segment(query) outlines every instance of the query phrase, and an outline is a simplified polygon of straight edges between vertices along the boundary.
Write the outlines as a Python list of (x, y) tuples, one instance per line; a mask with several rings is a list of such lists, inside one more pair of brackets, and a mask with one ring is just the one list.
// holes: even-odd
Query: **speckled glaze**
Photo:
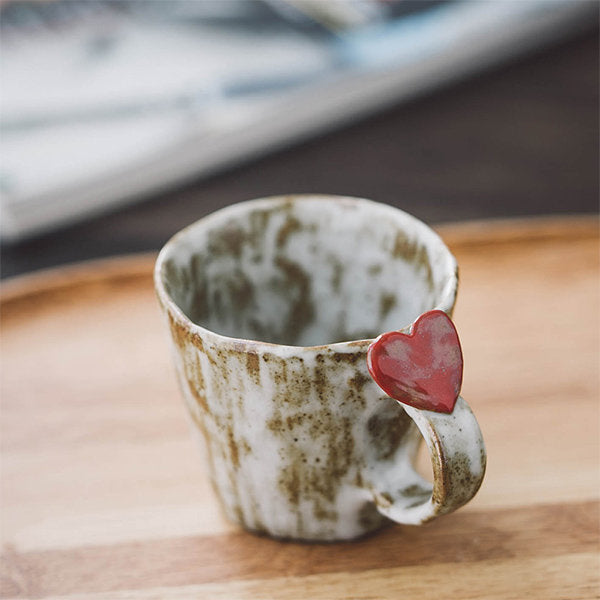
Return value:
[[(207, 446), (212, 482), (228, 517), (250, 530), (282, 538), (327, 541), (355, 538), (380, 527), (388, 518), (401, 523), (419, 524), (460, 507), (477, 492), (485, 469), (485, 451), (477, 422), (461, 397), (450, 415), (405, 407), (385, 396), (369, 375), (365, 354), (373, 338), (387, 330), (407, 330), (419, 315), (434, 308), (452, 314), (458, 282), (456, 262), (439, 237), (421, 222), (399, 210), (365, 200), (327, 196), (287, 196), (235, 204), (197, 222), (173, 237), (160, 253), (155, 270), (156, 290), (172, 335), (176, 369), (193, 428)], [(412, 465), (422, 438), (431, 452), (434, 477), (433, 487), (419, 476)]]

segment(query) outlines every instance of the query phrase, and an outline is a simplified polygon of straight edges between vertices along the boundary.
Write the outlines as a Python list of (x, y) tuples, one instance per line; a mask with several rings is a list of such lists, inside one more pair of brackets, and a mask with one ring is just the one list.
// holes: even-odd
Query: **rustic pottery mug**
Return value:
[[(378, 381), (377, 359), (385, 372), (388, 349), (377, 355), (377, 344), (388, 344), (405, 358), (400, 342), (421, 338), (440, 322), (446, 339), (456, 335), (450, 320), (458, 284), (457, 263), (440, 238), (422, 222), (393, 207), (355, 198), (311, 195), (266, 198), (233, 205), (198, 221), (174, 236), (162, 249), (154, 269), (157, 294), (171, 331), (177, 374), (192, 424), (207, 444), (211, 480), (227, 516), (249, 530), (281, 538), (330, 541), (356, 538), (380, 527), (388, 519), (403, 524), (420, 524), (460, 507), (475, 495), (484, 475), (486, 455), (478, 424), (464, 400), (458, 396), (463, 365), (453, 367), (454, 400), (440, 411), (401, 395), (391, 400), (384, 381)], [(413, 466), (421, 439), (426, 441), (433, 467), (433, 486), (419, 475)], [(418, 354), (415, 364), (404, 369), (428, 369), (427, 360)], [(463, 359), (455, 347), (453, 357)]]

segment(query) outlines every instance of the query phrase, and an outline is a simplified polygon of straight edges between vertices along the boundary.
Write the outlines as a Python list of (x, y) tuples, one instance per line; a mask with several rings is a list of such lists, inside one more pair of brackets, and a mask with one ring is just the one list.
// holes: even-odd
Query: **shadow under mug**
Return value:
[[(176, 371), (194, 430), (200, 433), (207, 447), (211, 480), (227, 516), (249, 530), (283, 538), (327, 541), (356, 538), (378, 528), (388, 519), (404, 524), (419, 524), (462, 506), (478, 491), (485, 469), (486, 455), (479, 427), (468, 406), (460, 396), (451, 415), (406, 407), (386, 396), (368, 374), (366, 352), (373, 338), (389, 330), (407, 330), (420, 314), (436, 308), (452, 316), (458, 281), (456, 261), (442, 241), (428, 226), (400, 210), (366, 200), (332, 196), (309, 195), (266, 198), (236, 204), (203, 218), (174, 236), (162, 249), (155, 267), (155, 287), (172, 335)], [(433, 486), (416, 473), (414, 464), (421, 439), (426, 441), (433, 465)]]

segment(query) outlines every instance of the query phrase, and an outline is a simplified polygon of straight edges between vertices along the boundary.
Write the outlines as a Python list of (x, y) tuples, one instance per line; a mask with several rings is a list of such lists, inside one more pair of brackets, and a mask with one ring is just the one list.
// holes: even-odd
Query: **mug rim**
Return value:
[[(287, 354), (291, 355), (300, 351), (317, 352), (329, 351), (338, 352), (344, 349), (348, 351), (365, 351), (375, 338), (348, 340), (333, 343), (309, 346), (281, 344), (259, 340), (241, 338), (220, 334), (194, 322), (187, 316), (167, 291), (163, 277), (163, 267), (170, 254), (180, 241), (184, 239), (197, 229), (204, 228), (212, 221), (223, 219), (230, 215), (264, 207), (272, 207), (310, 199), (355, 206), (368, 206), (401, 218), (408, 224), (415, 226), (419, 231), (419, 237), (427, 237), (442, 248), (450, 262), (452, 273), (445, 284), (439, 302), (428, 310), (442, 310), (451, 318), (458, 290), (458, 266), (455, 258), (440, 236), (426, 223), (397, 207), (384, 203), (363, 198), (331, 194), (302, 193), (298, 194), (275, 195), (234, 203), (204, 216), (178, 231), (163, 245), (156, 259), (153, 275), (155, 290), (160, 303), (170, 317), (191, 336), (198, 337), (205, 341), (211, 340), (218, 345), (232, 350), (258, 353), (262, 350)], [(409, 331), (412, 321), (397, 331)]]

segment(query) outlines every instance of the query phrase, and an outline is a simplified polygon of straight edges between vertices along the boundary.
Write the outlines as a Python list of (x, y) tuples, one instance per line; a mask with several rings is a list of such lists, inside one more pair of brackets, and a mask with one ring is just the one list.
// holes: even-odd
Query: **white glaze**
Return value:
[[(422, 312), (436, 308), (451, 314), (456, 296), (457, 272), (455, 260), (437, 235), (418, 220), (396, 209), (364, 200), (313, 196), (257, 200), (232, 206), (189, 226), (166, 244), (157, 261), (155, 276), (158, 294), (175, 339), (175, 364), (193, 428), (202, 434), (209, 450), (211, 478), (228, 516), (248, 528), (279, 537), (328, 540), (354, 538), (380, 526), (383, 520), (374, 510), (399, 522), (416, 524), (457, 508), (474, 494), (483, 476), (485, 454), (477, 422), (461, 398), (452, 416), (406, 408), (414, 423), (408, 421), (401, 405), (385, 397), (367, 373), (366, 352), (369, 342), (338, 342), (338, 334), (369, 331), (371, 337), (386, 330), (407, 329)], [(414, 472), (413, 464), (420, 439), (418, 426), (431, 450), (435, 473), (460, 468), (472, 483), (465, 494), (436, 482), (435, 491)], [(294, 325), (295, 292), (304, 292), (314, 312), (299, 329)], [(197, 309), (199, 286), (215, 291), (208, 301), (218, 300), (213, 311), (203, 310), (200, 324), (189, 320)], [(293, 344), (249, 341), (263, 327), (275, 336), (295, 338)], [(301, 272), (300, 282), (311, 279), (306, 289), (294, 289), (295, 279), (283, 279), (281, 265), (292, 273)], [(249, 215), (272, 211), (258, 237)], [(237, 311), (234, 305), (245, 298), (228, 293), (242, 281), (249, 300)], [(405, 429), (400, 445), (392, 439), (399, 425)], [(395, 304), (382, 311), (382, 298), (394, 297)], [(283, 297), (273, 293), (287, 282)], [(286, 335), (279, 322), (291, 322)], [(226, 233), (215, 242), (214, 232)]]

